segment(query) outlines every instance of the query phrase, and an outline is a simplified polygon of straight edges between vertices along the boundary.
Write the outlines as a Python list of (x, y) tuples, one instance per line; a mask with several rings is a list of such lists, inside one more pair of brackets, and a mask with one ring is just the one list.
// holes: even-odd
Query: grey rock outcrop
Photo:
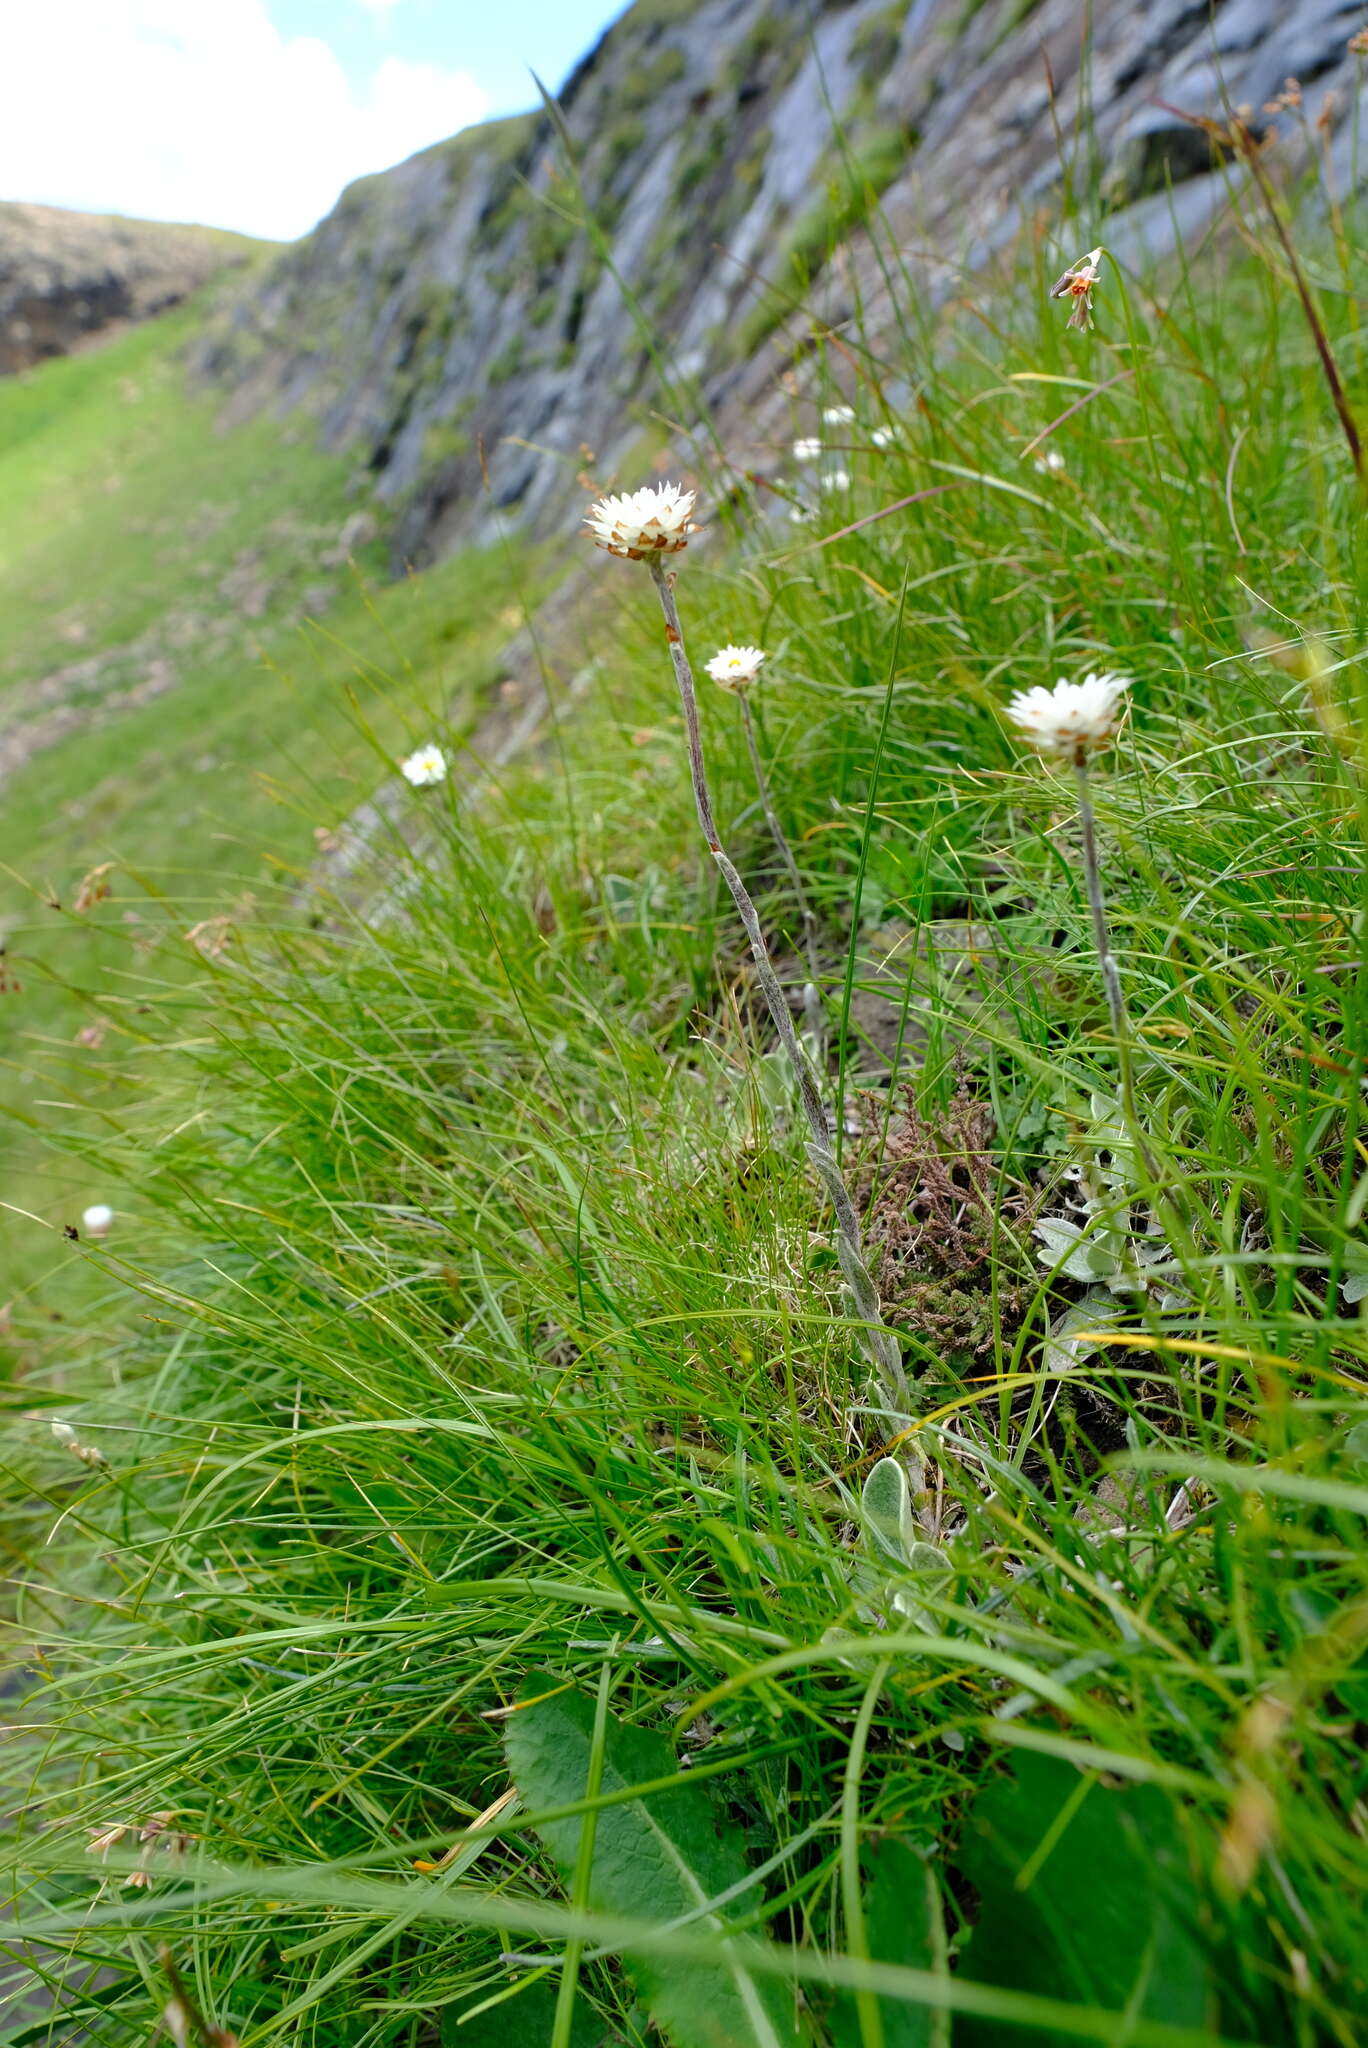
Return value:
[(48, 357), (62, 354), (113, 323), (147, 318), (182, 300), (210, 278), (262, 246), (244, 237), (212, 229), (85, 214), (39, 205), (0, 202), (0, 374), (21, 371)]
[(1130, 261), (1203, 231), (1231, 198), (1204, 133), (1183, 119), (1247, 102), (1297, 144), (1297, 120), (1259, 111), (1293, 73), (1312, 89), (1343, 165), (1360, 106), (1349, 38), (1366, 20), (1363, 7), (1326, 0), (1097, 0), (1088, 14), (1073, 0), (701, 0), (689, 7), (636, 0), (565, 82), (556, 117), (540, 112), (469, 131), (347, 191), (317, 231), (276, 260), (205, 333), (196, 367), (226, 389), (229, 414), (309, 412), (325, 444), (353, 451), (393, 510), (396, 560), (420, 562), (511, 521), (537, 528), (563, 516), (586, 469), (600, 475), (682, 437), (703, 417), (717, 422), (732, 455), (751, 463), (782, 435), (775, 373), (800, 358), (815, 321), (836, 329), (859, 308), (867, 329), (892, 316), (883, 264), (853, 223), (877, 194), (907, 296), (934, 299), (957, 287), (1026, 221), (1072, 208), (1081, 249), (1100, 239)]

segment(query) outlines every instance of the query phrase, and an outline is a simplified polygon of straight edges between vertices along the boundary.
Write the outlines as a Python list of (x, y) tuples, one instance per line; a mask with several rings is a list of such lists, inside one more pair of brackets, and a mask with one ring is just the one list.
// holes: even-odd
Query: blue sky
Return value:
[(491, 114), (515, 112), (533, 103), (535, 95), (527, 73), (534, 68), (551, 90), (559, 87), (574, 64), (615, 16), (625, 10), (625, 0), (464, 0), (320, 0), (267, 0), (268, 12), (286, 34), (316, 36), (330, 44), (349, 77), (358, 82), (372, 74), (386, 54), (471, 74), (489, 97)]
[(23, 0), (6, 14), (5, 113), (0, 125), (0, 198), (157, 219), (198, 221), (282, 241), (303, 234), (332, 206), (343, 186), (476, 122), (535, 104), (531, 67), (554, 90), (626, 0)]

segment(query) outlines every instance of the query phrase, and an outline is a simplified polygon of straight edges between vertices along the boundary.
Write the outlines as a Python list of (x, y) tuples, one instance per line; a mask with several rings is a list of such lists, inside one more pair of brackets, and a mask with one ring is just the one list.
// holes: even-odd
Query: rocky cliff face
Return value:
[(181, 300), (215, 274), (260, 246), (247, 238), (210, 229), (85, 214), (30, 204), (0, 204), (0, 374), (24, 370), (44, 358), (65, 353), (85, 338), (114, 322), (148, 317)]
[(640, 442), (648, 416), (686, 426), (706, 409), (755, 429), (778, 371), (819, 318), (836, 326), (859, 306), (876, 325), (887, 296), (879, 259), (853, 225), (875, 193), (913, 292), (942, 295), (1038, 209), (1057, 216), (1065, 182), (1081, 211), (1080, 231), (1128, 255), (1202, 229), (1230, 199), (1204, 137), (1166, 108), (1218, 115), (1226, 101), (1261, 109), (1294, 74), (1310, 92), (1313, 118), (1325, 92), (1341, 190), (1349, 177), (1360, 82), (1348, 46), (1366, 11), (1334, 0), (1095, 0), (1087, 39), (1078, 0), (701, 0), (636, 0), (565, 83), (557, 119), (537, 113), (471, 131), (349, 189), (315, 233), (283, 254), (204, 338), (197, 366), (230, 390), (230, 411), (310, 412), (329, 446), (354, 449), (396, 511), (396, 556), (416, 562), (488, 533), (495, 514), (541, 524), (573, 496), (587, 445), (608, 470)]

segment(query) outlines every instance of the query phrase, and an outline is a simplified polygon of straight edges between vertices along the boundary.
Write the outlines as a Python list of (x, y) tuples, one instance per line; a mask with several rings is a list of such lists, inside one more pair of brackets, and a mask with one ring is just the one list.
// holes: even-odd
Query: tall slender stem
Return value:
[(1083, 861), (1093, 933), (1118, 1059), (1124, 1120), (1152, 1181), (1158, 1179), (1158, 1167), (1142, 1132), (1135, 1102), (1131, 1038), (1119, 967), (1112, 948), (1104, 900), (1086, 753), (1081, 749), (1074, 758), (1083, 846)]
[(743, 686), (738, 692), (746, 740), (761, 804), (773, 838), (789, 877), (802, 923), (809, 978), (803, 992), (804, 1009), (810, 1035), (820, 1051), (824, 1035), (819, 988), (820, 975), (815, 923), (797, 865), (776, 812), (758, 746), (747, 690)]
[(694, 681), (685, 648), (671, 580), (657, 554), (646, 557), (664, 615), (665, 633), (684, 714), (691, 779), (699, 822), (711, 854), (731, 894), (749, 942), (760, 986), (778, 1036), (794, 1069), (800, 1100), (809, 1130), (808, 1156), (832, 1203), (837, 1224), (839, 1262), (861, 1321), (863, 1347), (878, 1372), (885, 1401), (899, 1413), (905, 1409), (908, 1391), (898, 1339), (882, 1322), (878, 1295), (864, 1258), (859, 1219), (832, 1148), (829, 1121), (813, 1066), (799, 1040), (787, 1002), (773, 966), (753, 900), (720, 843), (707, 782)]
[(1236, 145), (1258, 188), (1291, 271), (1302, 310), (1313, 339), (1338, 420), (1347, 443), (1356, 475), (1364, 481), (1363, 451), (1357, 426), (1347, 399), (1326, 328), (1302, 268), (1297, 250), (1285, 223), (1279, 201), (1263, 166), (1258, 140), (1239, 122), (1235, 127)]

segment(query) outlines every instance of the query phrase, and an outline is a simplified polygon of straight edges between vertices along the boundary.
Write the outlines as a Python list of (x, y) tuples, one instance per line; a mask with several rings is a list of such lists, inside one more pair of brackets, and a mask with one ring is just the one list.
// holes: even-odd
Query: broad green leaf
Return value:
[[(718, 1934), (716, 1965), (659, 1957), (625, 1958), (644, 2005), (673, 2048), (796, 2048), (804, 2039), (791, 1990), (773, 1979), (757, 1980), (731, 1948), (726, 1931), (734, 1917), (754, 1910), (755, 1891), (719, 1912), (698, 1910), (743, 1881), (748, 1869), (738, 1840), (721, 1837), (709, 1796), (701, 1785), (688, 1785), (597, 1811), (587, 1906), (665, 1924), (689, 1915), (694, 1929)], [(586, 1796), (595, 1710), (592, 1699), (542, 1672), (529, 1678), (504, 1732), (509, 1770), (529, 1812), (567, 1805)], [(600, 1788), (605, 1795), (676, 1774), (678, 1762), (665, 1737), (609, 1719)], [(549, 1821), (538, 1830), (567, 1881), (574, 1875), (583, 1818)]]
[[(1196, 1937), (1197, 1902), (1183, 1853), (1181, 1830), (1170, 1799), (1151, 1785), (1110, 1790), (1058, 1758), (1021, 1753), (1012, 1774), (989, 1785), (970, 1811), (957, 1863), (981, 1896), (977, 1923), (965, 1954), (961, 1974), (980, 1983), (1075, 2000), (1181, 2026), (1199, 2028), (1214, 2022), (1217, 1985)], [(1000, 2037), (995, 2027), (962, 2015), (956, 2023), (956, 2048), (995, 2048)]]
[[(929, 1863), (906, 1842), (890, 1836), (862, 1853), (861, 1861), (865, 1879), (863, 1899), (866, 1940), (871, 1961), (942, 1973), (947, 1973), (946, 1937), (939, 1887)], [(906, 2001), (883, 1998), (878, 2004), (885, 2048), (950, 2048), (952, 2014)], [(857, 2048), (861, 2038), (854, 1998), (843, 1994), (832, 2013), (834, 2048)]]
[[(441, 2048), (548, 2048), (552, 2040), (556, 2007), (556, 1990), (542, 1980), (481, 2012), (476, 2010), (483, 1998), (448, 2006), (442, 2012), (439, 2031)], [(622, 2038), (608, 2029), (584, 1998), (576, 2001), (571, 2027), (571, 2048), (608, 2048)], [(476, 2012), (468, 2021), (464, 2017), (466, 2012)]]

